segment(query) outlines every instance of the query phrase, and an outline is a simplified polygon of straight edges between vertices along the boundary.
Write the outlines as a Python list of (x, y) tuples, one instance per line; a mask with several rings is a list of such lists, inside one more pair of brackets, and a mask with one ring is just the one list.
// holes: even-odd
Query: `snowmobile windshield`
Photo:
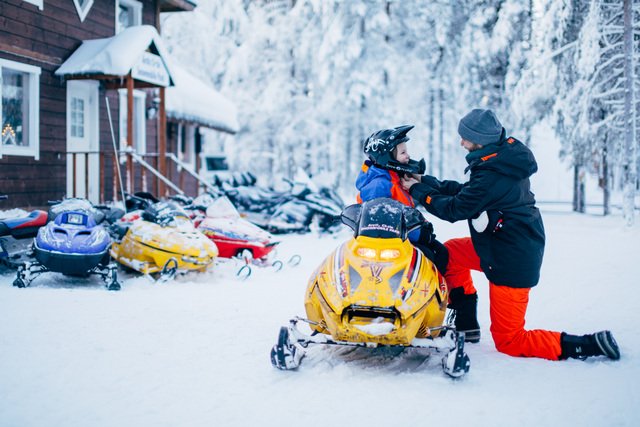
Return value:
[(383, 198), (374, 199), (363, 204), (358, 230), (358, 235), (375, 238), (404, 238), (403, 227), (403, 205), (395, 200)]
[(66, 224), (78, 226), (89, 226), (88, 222), (89, 218), (88, 215), (78, 212), (65, 212), (56, 219), (56, 223), (62, 224)]
[(76, 212), (84, 212), (92, 216), (94, 221), (99, 224), (105, 217), (104, 213), (95, 208), (88, 199), (76, 198), (69, 198), (54, 204), (50, 207), (49, 216), (52, 220), (56, 218), (62, 213), (75, 211)]
[(188, 220), (189, 218), (185, 211), (180, 206), (173, 202), (160, 202), (153, 205), (146, 210), (144, 215), (145, 219), (155, 222), (162, 225), (169, 225), (177, 218), (184, 218)]

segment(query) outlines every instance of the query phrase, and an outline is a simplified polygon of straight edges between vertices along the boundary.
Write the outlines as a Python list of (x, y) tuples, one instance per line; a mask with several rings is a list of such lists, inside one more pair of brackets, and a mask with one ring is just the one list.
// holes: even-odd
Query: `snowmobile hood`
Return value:
[(207, 217), (198, 225), (198, 230), (210, 237), (218, 236), (255, 243), (259, 243), (265, 245), (272, 242), (273, 237), (270, 233), (251, 223), (241, 218), (213, 218)]
[(406, 240), (398, 238), (377, 238), (358, 236), (341, 245), (321, 265), (312, 276), (308, 284), (305, 305), (307, 314), (311, 320), (325, 324), (316, 328), (318, 332), (329, 332), (335, 340), (369, 342), (390, 345), (409, 345), (418, 334), (424, 337), (430, 333), (428, 327), (442, 325), (446, 308), (447, 294), (446, 285), (433, 264), (428, 260)]
[(39, 249), (69, 254), (95, 254), (105, 252), (109, 247), (111, 243), (111, 239), (108, 233), (103, 227), (96, 224), (91, 214), (86, 212), (76, 211), (60, 213), (54, 221), (41, 228), (35, 240), (35, 245)]
[(186, 223), (182, 223), (178, 226), (163, 226), (147, 221), (139, 220), (132, 224), (129, 231), (130, 237), (148, 247), (158, 249), (167, 252), (195, 257), (215, 257), (218, 252), (215, 244), (208, 239), (205, 235), (196, 230), (190, 222)]
[(426, 261), (414, 248), (409, 241), (403, 241), (399, 238), (393, 239), (380, 239), (360, 236), (342, 245), (331, 255), (327, 261), (333, 264), (332, 272), (335, 276), (328, 282), (335, 282), (337, 293), (330, 287), (322, 289), (323, 294), (327, 292), (327, 300), (335, 302), (335, 309), (339, 311), (343, 308), (351, 305), (364, 306), (394, 307), (398, 308), (402, 306), (403, 310), (416, 311), (424, 302), (420, 297), (408, 303), (409, 292), (418, 281), (421, 264)]
[(465, 157), (469, 165), (465, 171), (476, 169), (486, 169), (493, 170), (501, 174), (517, 179), (524, 179), (529, 177), (535, 173), (538, 169), (537, 163), (533, 154), (529, 148), (515, 138), (509, 137), (496, 144), (492, 144), (470, 153)]

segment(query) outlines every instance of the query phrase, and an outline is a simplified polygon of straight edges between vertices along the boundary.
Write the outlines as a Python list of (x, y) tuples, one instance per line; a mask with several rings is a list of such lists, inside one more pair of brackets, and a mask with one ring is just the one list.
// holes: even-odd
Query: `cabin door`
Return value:
[(67, 81), (66, 121), (67, 155), (67, 183), (66, 187), (67, 197), (80, 197), (87, 198), (94, 203), (100, 203), (100, 169), (98, 110), (98, 81)]

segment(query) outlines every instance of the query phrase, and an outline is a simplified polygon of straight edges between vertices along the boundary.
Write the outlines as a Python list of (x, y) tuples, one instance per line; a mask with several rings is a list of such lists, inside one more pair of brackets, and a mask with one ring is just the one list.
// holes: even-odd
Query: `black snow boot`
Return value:
[(581, 336), (570, 335), (563, 332), (561, 335), (561, 345), (562, 353), (559, 359), (575, 358), (584, 360), (588, 357), (595, 356), (605, 356), (613, 360), (618, 360), (620, 356), (619, 348), (611, 332), (607, 330)]
[(478, 343), (481, 337), (480, 328), (477, 318), (477, 302), (478, 298), (477, 293), (469, 294), (464, 294), (463, 288), (455, 288), (450, 291), (449, 298), (450, 302), (448, 306), (452, 311), (449, 318), (449, 323), (453, 315), (453, 320), (457, 331), (465, 333), (465, 342)]

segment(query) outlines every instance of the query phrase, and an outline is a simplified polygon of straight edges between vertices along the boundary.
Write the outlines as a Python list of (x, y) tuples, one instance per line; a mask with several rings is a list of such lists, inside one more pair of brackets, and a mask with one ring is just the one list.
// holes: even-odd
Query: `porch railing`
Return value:
[[(95, 163), (91, 165), (90, 159), (94, 156), (98, 157), (99, 176), (98, 181), (99, 202), (104, 204), (107, 191), (107, 170), (111, 168), (111, 183), (113, 191), (111, 193), (113, 200), (121, 200), (120, 187), (120, 179), (122, 178), (126, 191), (133, 192), (137, 189), (126, 188), (129, 181), (126, 168), (120, 168), (121, 178), (118, 172), (116, 161), (119, 161), (113, 153), (108, 151), (76, 151), (59, 153), (67, 156), (67, 159), (71, 166), (72, 183), (70, 197), (84, 196), (79, 193), (76, 184), (80, 178), (84, 180), (84, 188), (87, 196), (90, 182), (91, 168)], [(157, 168), (158, 153), (139, 154), (131, 149), (119, 151), (117, 157), (123, 158), (130, 155), (134, 163), (140, 165), (139, 172), (134, 172), (139, 179), (140, 189), (147, 192), (150, 185), (147, 178), (149, 173), (163, 183), (173, 192), (182, 195), (186, 193), (168, 178), (160, 173)], [(182, 161), (174, 153), (167, 153), (166, 157), (173, 162), (180, 174), (179, 181), (183, 183), (183, 171), (191, 176), (198, 184), (202, 188), (213, 192), (217, 191), (216, 187), (195, 171), (193, 167)], [(84, 177), (79, 176), (78, 165), (78, 159), (83, 159), (85, 167)]]
[(187, 164), (179, 159), (172, 153), (167, 153), (167, 158), (171, 160), (180, 168), (185, 171), (195, 179), (199, 182), (200, 186), (205, 188), (210, 191), (215, 193), (217, 190), (213, 185), (208, 182), (201, 176), (192, 169), (190, 165)]
[(170, 180), (165, 177), (156, 169), (144, 160), (141, 155), (139, 155), (132, 150), (128, 150), (124, 153), (130, 154), (134, 160), (142, 166), (148, 171), (150, 172), (178, 194), (184, 195), (184, 191), (183, 191), (171, 182)]

